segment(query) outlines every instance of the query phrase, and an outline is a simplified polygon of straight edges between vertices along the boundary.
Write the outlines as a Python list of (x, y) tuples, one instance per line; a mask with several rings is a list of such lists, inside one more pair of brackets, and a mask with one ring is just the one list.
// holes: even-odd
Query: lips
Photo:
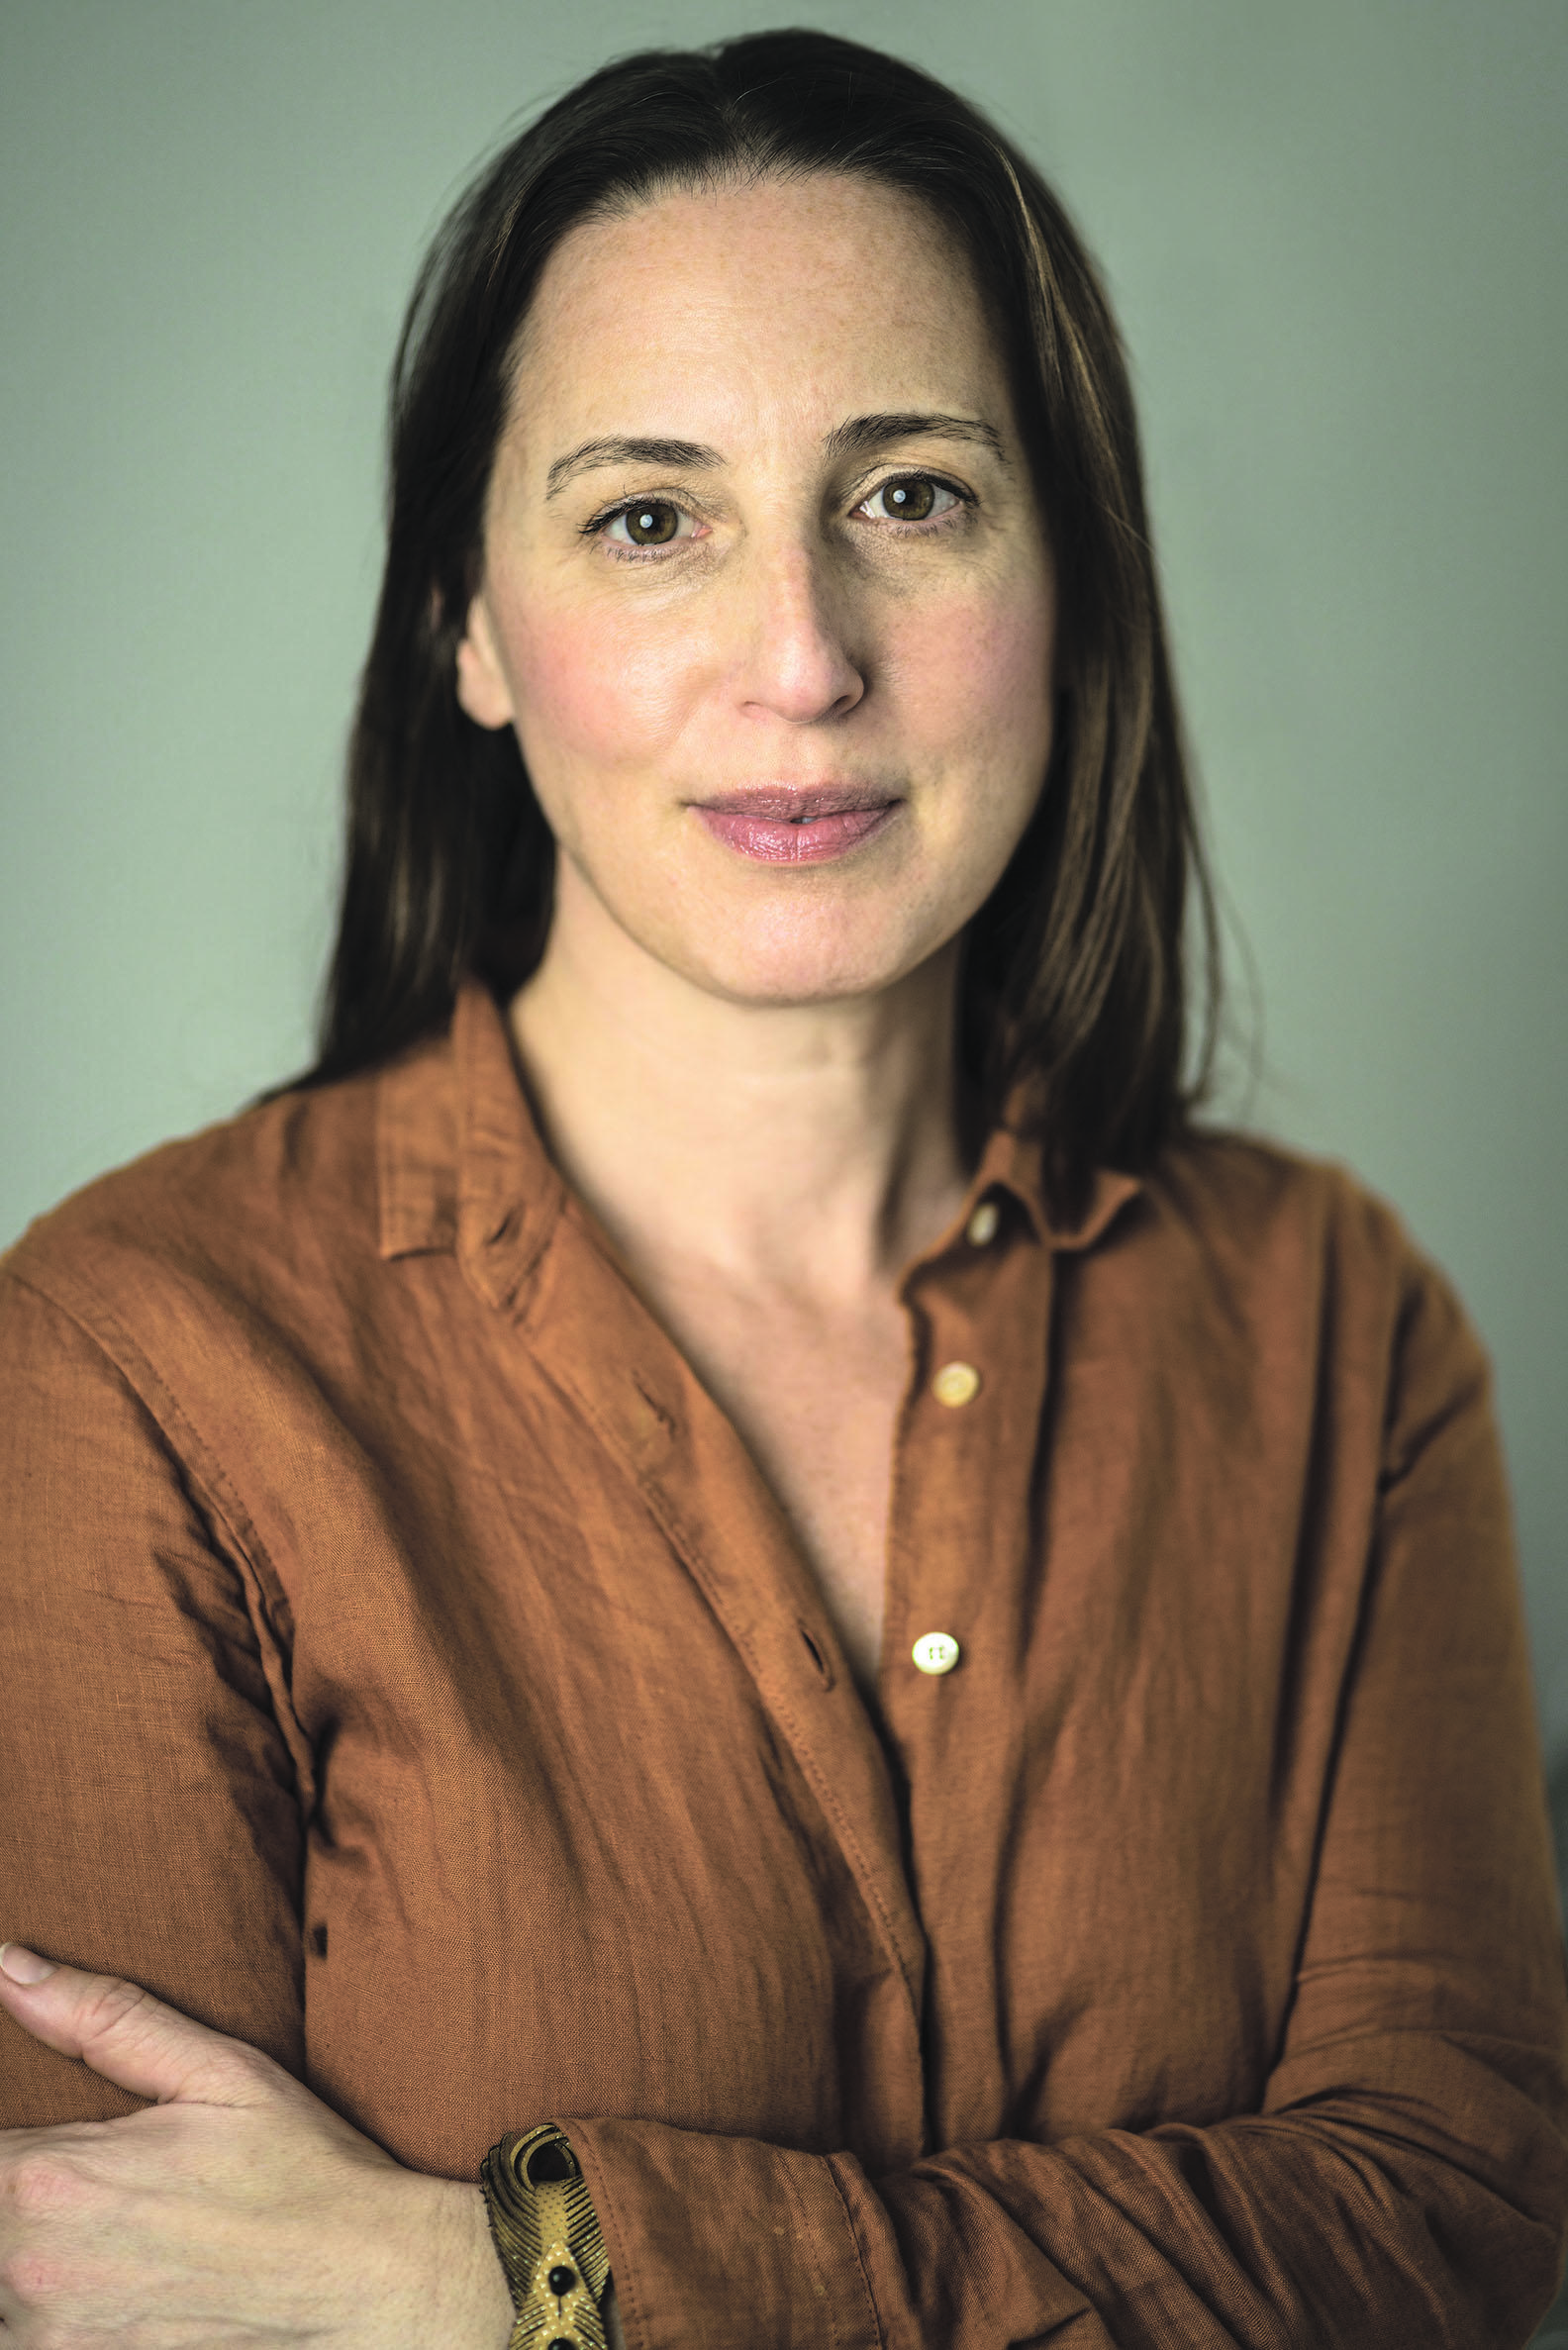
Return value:
[(692, 809), (710, 834), (736, 853), (755, 861), (777, 864), (801, 864), (828, 861), (861, 844), (887, 824), (901, 803), (882, 787), (844, 785), (799, 789), (767, 787), (718, 796)]

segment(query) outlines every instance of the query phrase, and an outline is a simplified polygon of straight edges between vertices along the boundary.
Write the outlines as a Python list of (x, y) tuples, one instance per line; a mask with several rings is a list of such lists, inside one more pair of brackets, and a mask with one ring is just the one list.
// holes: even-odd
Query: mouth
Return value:
[(903, 803), (884, 786), (848, 784), (806, 788), (766, 787), (719, 795), (691, 806), (709, 833), (735, 852), (753, 861), (777, 864), (821, 863), (849, 852), (885, 827)]

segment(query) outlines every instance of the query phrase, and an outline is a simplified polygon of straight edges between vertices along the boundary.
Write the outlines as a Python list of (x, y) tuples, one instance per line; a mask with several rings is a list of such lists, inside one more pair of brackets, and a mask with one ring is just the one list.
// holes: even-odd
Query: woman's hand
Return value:
[(0, 2310), (13, 2350), (228, 2350), (308, 2342), (327, 2350), (504, 2350), (513, 2314), (478, 2189), (405, 2170), (263, 2054), (189, 2019), (129, 1983), (44, 1962), (13, 1944), (0, 1953), (0, 2004), (38, 2039), (156, 2105), (121, 2119), (0, 2132)]

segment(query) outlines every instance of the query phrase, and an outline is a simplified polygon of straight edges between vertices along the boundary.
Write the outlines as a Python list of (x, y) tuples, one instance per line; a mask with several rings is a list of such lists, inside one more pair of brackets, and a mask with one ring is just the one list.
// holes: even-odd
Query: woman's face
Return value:
[(1036, 803), (1050, 745), (1054, 574), (1003, 364), (966, 264), (923, 206), (872, 182), (827, 175), (678, 194), (571, 233), (551, 256), (529, 318), (487, 506), (483, 580), (459, 654), (459, 699), (481, 725), (515, 724), (530, 777), (560, 848), (555, 923), (605, 915), (638, 947), (707, 991), (748, 1003), (814, 1003), (886, 989), (949, 942), (992, 890)]

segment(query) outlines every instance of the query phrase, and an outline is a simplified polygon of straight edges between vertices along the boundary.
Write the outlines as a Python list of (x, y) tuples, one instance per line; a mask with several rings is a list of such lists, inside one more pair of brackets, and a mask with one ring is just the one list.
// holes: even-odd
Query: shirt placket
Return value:
[(912, 1371), (895, 1446), (879, 1698), (887, 1742), (903, 1784), (910, 1882), (929, 1938), (924, 2054), (929, 2144), (990, 2128), (1007, 2093), (999, 2003), (1006, 1995), (993, 1925), (1007, 1820), (1006, 1789), (1029, 1730), (1026, 1681), (1039, 1588), (1032, 1493), (1046, 1397), (1053, 1253), (1021, 1202), (1000, 1186), (977, 1203), (959, 1240), (910, 1270), (904, 1292), (911, 1320)]

